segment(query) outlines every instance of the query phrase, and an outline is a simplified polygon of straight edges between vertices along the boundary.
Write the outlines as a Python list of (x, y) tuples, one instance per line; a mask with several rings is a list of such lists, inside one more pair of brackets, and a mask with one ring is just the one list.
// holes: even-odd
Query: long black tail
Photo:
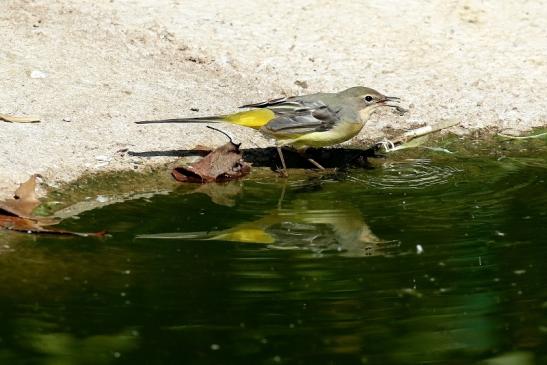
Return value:
[(205, 117), (185, 118), (167, 119), (163, 120), (158, 120), (140, 121), (134, 123), (138, 124), (148, 124), (171, 123), (214, 123), (223, 121), (222, 117), (214, 116), (209, 117)]

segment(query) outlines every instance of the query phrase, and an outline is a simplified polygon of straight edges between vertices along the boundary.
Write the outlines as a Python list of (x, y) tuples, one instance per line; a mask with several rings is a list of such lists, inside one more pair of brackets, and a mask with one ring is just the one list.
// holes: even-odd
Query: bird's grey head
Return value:
[(386, 96), (375, 90), (367, 87), (357, 86), (345, 90), (339, 93), (338, 95), (344, 98), (348, 98), (354, 102), (361, 112), (360, 113), (363, 118), (370, 116), (370, 114), (379, 107), (386, 106), (400, 109), (399, 103), (400, 99), (397, 97)]
[(388, 104), (396, 103), (400, 101), (399, 97), (394, 97), (386, 96), (375, 90), (367, 87), (357, 86), (345, 90), (337, 94), (342, 97), (347, 98), (357, 99), (361, 105), (365, 106), (371, 106), (375, 105), (380, 106), (393, 106)]

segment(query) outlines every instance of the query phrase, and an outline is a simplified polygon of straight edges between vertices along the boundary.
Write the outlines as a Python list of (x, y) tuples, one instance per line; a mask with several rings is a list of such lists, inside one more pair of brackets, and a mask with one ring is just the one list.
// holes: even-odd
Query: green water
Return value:
[(110, 239), (40, 236), (1, 232), (4, 243), (0, 249), (0, 364), (475, 364), (547, 364), (547, 208), (547, 153), (534, 157), (458, 157), (431, 153), (428, 158), (385, 160), (371, 170), (356, 170), (335, 174), (297, 174), (286, 181), (266, 172), (236, 183), (200, 188), (181, 186), (167, 193), (152, 194), (86, 211), (62, 223), (63, 228), (81, 231), (109, 230)]

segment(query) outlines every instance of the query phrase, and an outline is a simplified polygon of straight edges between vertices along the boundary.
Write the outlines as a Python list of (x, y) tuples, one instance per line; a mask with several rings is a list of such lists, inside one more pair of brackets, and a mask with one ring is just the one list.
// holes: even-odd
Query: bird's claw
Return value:
[(383, 147), (386, 153), (388, 153), (394, 151), (396, 148), (395, 144), (391, 141), (386, 139), (377, 143), (376, 144), (377, 148), (379, 148), (379, 149)]
[(279, 176), (283, 178), (287, 178), (288, 176), (288, 174), (286, 170), (284, 169), (277, 169), (276, 171)]

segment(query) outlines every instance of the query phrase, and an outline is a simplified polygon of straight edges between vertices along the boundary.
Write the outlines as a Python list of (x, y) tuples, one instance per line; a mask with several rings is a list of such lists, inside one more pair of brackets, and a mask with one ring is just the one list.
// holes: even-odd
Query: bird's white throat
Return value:
[(369, 106), (359, 111), (359, 116), (361, 120), (363, 123), (367, 121), (374, 112), (378, 109), (379, 105), (372, 105), (374, 106)]

